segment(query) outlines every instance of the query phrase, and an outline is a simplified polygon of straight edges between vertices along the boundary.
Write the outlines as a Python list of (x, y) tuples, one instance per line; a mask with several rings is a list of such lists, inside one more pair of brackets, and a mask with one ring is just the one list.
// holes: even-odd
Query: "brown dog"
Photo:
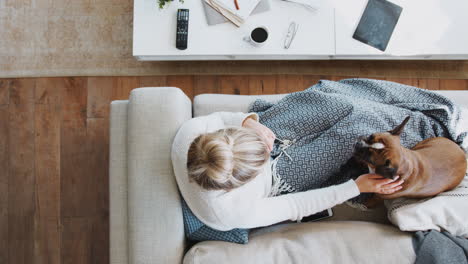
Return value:
[[(373, 134), (367, 138), (360, 138), (359, 142), (356, 144), (354, 157), (368, 166), (370, 171), (374, 172), (387, 178), (394, 178), (398, 175), (402, 179), (404, 179), (403, 188), (398, 192), (391, 194), (378, 194), (376, 199), (393, 199), (401, 197), (414, 198), (430, 197), (454, 188), (463, 180), (467, 167), (467, 162), (464, 151), (455, 143), (446, 138), (438, 137), (425, 140), (419, 143), (411, 149), (404, 148), (400, 143), (400, 137), (399, 137), (410, 117), (407, 117), (401, 124), (391, 131), (382, 133), (377, 133)], [(375, 201), (369, 201), (368, 206), (375, 205), (377, 201), (373, 199), (370, 199)]]

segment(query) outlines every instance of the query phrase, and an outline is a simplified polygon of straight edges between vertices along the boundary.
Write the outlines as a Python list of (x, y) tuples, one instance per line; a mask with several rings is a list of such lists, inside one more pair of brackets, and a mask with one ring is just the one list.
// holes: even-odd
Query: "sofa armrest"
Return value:
[(191, 101), (180, 89), (172, 87), (164, 87), (162, 88), (140, 88), (132, 91), (129, 99), (128, 112), (127, 146), (128, 156), (128, 233), (129, 263), (181, 263), (185, 247), (184, 229), (180, 197), (172, 167), (171, 156), (171, 148), (174, 137), (181, 124), (192, 117)]
[(127, 194), (127, 151), (126, 147), (127, 135), (127, 109), (128, 101), (112, 101), (110, 109), (110, 143), (109, 172), (109, 182), (110, 232), (110, 263), (115, 264), (128, 264), (128, 240), (127, 221), (128, 217)]

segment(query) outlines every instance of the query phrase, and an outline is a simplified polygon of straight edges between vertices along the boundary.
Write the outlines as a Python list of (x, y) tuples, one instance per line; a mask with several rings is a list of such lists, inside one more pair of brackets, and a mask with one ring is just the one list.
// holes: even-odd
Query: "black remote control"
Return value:
[(177, 16), (177, 22), (176, 43), (176, 48), (180, 50), (184, 50), (187, 48), (188, 36), (189, 11), (188, 9), (178, 9)]

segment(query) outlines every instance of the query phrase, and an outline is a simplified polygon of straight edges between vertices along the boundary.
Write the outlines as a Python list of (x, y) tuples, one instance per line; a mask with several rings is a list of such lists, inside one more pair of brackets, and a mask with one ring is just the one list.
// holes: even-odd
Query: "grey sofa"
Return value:
[[(171, 144), (177, 130), (183, 122), (195, 116), (205, 115), (217, 111), (246, 111), (249, 103), (258, 97), (275, 102), (285, 95), (267, 95), (253, 96), (206, 94), (196, 96), (193, 103), (179, 88), (170, 87), (160, 88), (141, 88), (133, 90), (128, 101), (114, 101), (111, 105), (110, 130), (110, 247), (111, 263), (117, 264), (190, 263), (387, 263), (413, 263), (415, 258), (411, 242), (411, 233), (401, 232), (387, 221), (385, 208), (380, 208), (370, 212), (361, 212), (344, 205), (334, 207), (334, 217), (320, 222), (296, 224), (283, 224), (255, 230), (250, 234), (250, 242), (246, 245), (241, 245), (214, 241), (199, 243), (189, 249), (185, 240), (179, 192), (174, 178), (170, 156)], [(468, 91), (443, 91), (441, 93), (468, 107)]]

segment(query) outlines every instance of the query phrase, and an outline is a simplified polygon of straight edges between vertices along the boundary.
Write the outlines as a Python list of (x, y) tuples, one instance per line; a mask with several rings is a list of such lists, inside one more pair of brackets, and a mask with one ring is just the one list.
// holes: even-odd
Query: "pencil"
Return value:
[(237, 0), (234, 0), (235, 6), (238, 11), (240, 9), (238, 4)]

